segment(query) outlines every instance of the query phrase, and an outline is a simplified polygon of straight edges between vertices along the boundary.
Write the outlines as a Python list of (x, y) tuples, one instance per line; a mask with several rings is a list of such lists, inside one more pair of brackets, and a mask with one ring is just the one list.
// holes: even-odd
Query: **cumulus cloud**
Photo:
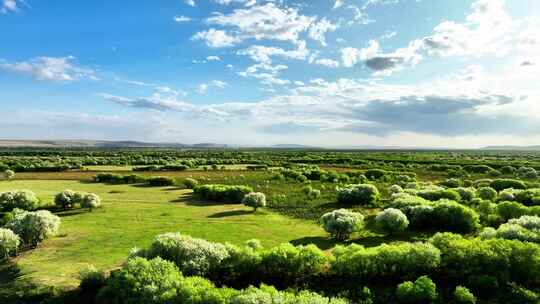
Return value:
[(269, 86), (278, 85), (284, 85), (291, 84), (289, 80), (279, 78), (280, 73), (284, 70), (288, 69), (288, 66), (280, 64), (274, 66), (268, 63), (259, 63), (249, 67), (245, 70), (237, 73), (242, 77), (253, 78), (259, 80), (261, 84)]
[(318, 65), (322, 65), (331, 68), (336, 68), (340, 66), (340, 63), (337, 61), (332, 59), (324, 58), (320, 58), (316, 59), (312, 62)]
[(29, 7), (27, 3), (25, 1), (21, 0), (1, 0), (0, 5), (0, 13), (5, 14), (9, 13), (10, 12), (19, 12), (20, 10), (20, 5), (24, 6)]
[(82, 79), (98, 80), (98, 79), (93, 70), (78, 65), (74, 63), (75, 57), (71, 56), (65, 57), (36, 57), (27, 61), (13, 62), (8, 62), (4, 60), (0, 60), (0, 70), (3, 70), (20, 74), (30, 76), (37, 80), (44, 81), (49, 81), (70, 82)]
[(190, 6), (195, 7), (196, 5), (195, 1), (193, 0), (184, 0), (184, 3)]
[(308, 33), (310, 38), (316, 41), (320, 42), (321, 45), (325, 46), (327, 45), (325, 36), (327, 32), (331, 32), (335, 31), (340, 27), (338, 26), (340, 25), (331, 23), (326, 17), (324, 17), (318, 21), (312, 23), (310, 27), (309, 26), (309, 31)]
[(246, 49), (240, 50), (236, 53), (239, 55), (249, 56), (254, 61), (263, 63), (270, 64), (272, 61), (271, 57), (278, 56), (276, 57), (287, 58), (292, 59), (305, 60), (310, 51), (306, 47), (305, 41), (299, 41), (298, 46), (296, 50), (285, 50), (281, 48), (275, 47), (270, 47), (259, 45), (253, 45)]
[(264, 39), (295, 42), (294, 43), (298, 42), (300, 34), (306, 31), (315, 18), (299, 14), (298, 9), (294, 8), (282, 8), (273, 3), (267, 3), (263, 5), (252, 6), (248, 8), (236, 9), (231, 14), (219, 14), (207, 19), (207, 23), (232, 28), (235, 33), (235, 38), (239, 41), (245, 39), (252, 38), (258, 40)]
[(242, 41), (239, 37), (237, 37), (228, 35), (225, 31), (212, 28), (205, 31), (197, 32), (193, 37), (192, 35), (192, 40), (201, 40), (205, 42), (207, 46), (214, 48), (230, 47)]
[(206, 59), (208, 61), (221, 61), (221, 58), (218, 56), (213, 55), (211, 56), (207, 56)]
[(225, 82), (220, 80), (213, 80), (207, 83), (202, 83), (197, 86), (196, 91), (197, 93), (202, 95), (206, 94), (211, 87), (222, 89), (228, 86), (229, 85)]
[(228, 5), (232, 3), (238, 3), (242, 4), (247, 7), (255, 5), (257, 3), (256, 0), (211, 0), (214, 2), (223, 5)]

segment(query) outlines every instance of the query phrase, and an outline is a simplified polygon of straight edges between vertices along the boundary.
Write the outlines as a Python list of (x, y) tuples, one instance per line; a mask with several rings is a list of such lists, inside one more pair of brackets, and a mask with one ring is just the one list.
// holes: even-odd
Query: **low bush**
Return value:
[(521, 180), (509, 179), (495, 179), (490, 183), (490, 187), (496, 190), (497, 191), (501, 191), (503, 190), (512, 188), (513, 189), (526, 189), (527, 187), (524, 182), (520, 181)]
[(390, 234), (405, 231), (409, 224), (407, 217), (403, 212), (398, 209), (388, 208), (378, 214), (375, 219), (377, 226), (382, 230)]
[(169, 186), (173, 186), (175, 183), (173, 178), (167, 177), (158, 176), (156, 177), (151, 177), (146, 179), (146, 183), (150, 186), (154, 187)]
[(147, 182), (145, 177), (133, 174), (129, 175), (121, 175), (109, 173), (98, 173), (94, 178), (95, 181), (100, 183), (121, 184), (134, 184)]
[(516, 219), (511, 219), (506, 223), (498, 227), (496, 230), (492, 228), (487, 228), (483, 231), (482, 236), (483, 239), (488, 239), (493, 237), (507, 239), (525, 241), (529, 242), (540, 243), (540, 217), (536, 216), (523, 216)]
[(534, 179), (538, 178), (538, 174), (536, 170), (535, 169), (531, 167), (527, 167), (523, 166), (524, 167), (520, 167), (517, 171), (517, 176), (524, 179)]
[(106, 277), (104, 272), (97, 269), (92, 265), (88, 265), (87, 267), (80, 270), (79, 273), (80, 285), (79, 285), (82, 290), (95, 292), (105, 285), (106, 281)]
[(438, 295), (435, 284), (428, 276), (423, 276), (418, 278), (415, 282), (407, 281), (402, 283), (397, 286), (396, 295), (399, 303), (408, 304), (426, 304), (433, 303), (437, 299)]
[(201, 198), (209, 200), (217, 201), (221, 201), (233, 203), (240, 203), (246, 194), (253, 192), (252, 188), (247, 186), (233, 185), (208, 184), (199, 186), (194, 189), (194, 193)]
[(3, 172), (4, 178), (7, 180), (12, 180), (15, 176), (15, 172), (11, 170), (8, 169)]
[(22, 211), (15, 209), (13, 218), (4, 227), (10, 229), (19, 236), (24, 244), (28, 245), (35, 246), (45, 239), (56, 234), (60, 226), (61, 221), (59, 217), (46, 210), (41, 210), (32, 212)]
[(421, 190), (416, 193), (419, 196), (425, 199), (432, 201), (437, 201), (442, 199), (446, 199), (456, 201), (460, 201), (461, 199), (460, 195), (459, 194), (456, 190), (452, 189), (445, 189), (438, 187), (430, 187)]
[(55, 195), (54, 201), (55, 205), (65, 210), (68, 209), (72, 208), (77, 204), (81, 204), (83, 195), (71, 190), (65, 190)]
[(443, 200), (432, 203), (424, 203), (421, 201), (410, 200), (417, 205), (404, 206), (393, 203), (394, 208), (399, 208), (406, 214), (411, 226), (420, 229), (435, 229), (441, 231), (452, 231), (462, 233), (469, 233), (475, 231), (480, 225), (480, 216), (472, 209), (453, 201)]
[(465, 287), (461, 286), (457, 286), (453, 294), (453, 303), (458, 304), (476, 304), (476, 297)]
[(376, 180), (381, 178), (387, 174), (388, 173), (384, 170), (378, 169), (369, 169), (363, 174), (370, 180)]
[(490, 187), (482, 187), (477, 190), (478, 195), (481, 199), (486, 200), (495, 201), (495, 198), (496, 200), (498, 194), (496, 190)]
[(251, 192), (247, 194), (246, 194), (242, 200), (242, 202), (245, 206), (252, 207), (256, 212), (259, 207), (265, 207), (266, 205), (266, 197), (264, 193), (258, 192)]
[(84, 196), (81, 201), (80, 204), (82, 208), (87, 208), (91, 211), (96, 208), (102, 207), (101, 206), (101, 200), (99, 196), (95, 194), (91, 193), (85, 195)]
[(346, 209), (339, 209), (325, 214), (321, 216), (320, 221), (322, 225), (324, 230), (337, 240), (342, 241), (348, 239), (352, 233), (360, 231), (363, 227), (364, 223), (364, 217), (362, 214), (350, 211)]
[(11, 230), (10, 229), (0, 228), (0, 261), (12, 255), (16, 254), (20, 245), (20, 237)]
[(190, 178), (186, 178), (183, 182), (183, 183), (187, 189), (195, 189), (199, 184), (199, 183), (196, 179)]
[(27, 190), (14, 190), (16, 191), (11, 191), (0, 193), (0, 210), (5, 211), (10, 211), (17, 208), (23, 210), (32, 211), (38, 209), (41, 205), (40, 201), (34, 192)]
[(477, 192), (475, 188), (471, 187), (459, 187), (455, 189), (459, 195), (461, 199), (461, 201), (466, 202), (470, 202), (475, 198), (477, 197)]
[(377, 206), (380, 198), (380, 194), (378, 190), (374, 185), (368, 184), (353, 184), (345, 187), (337, 189), (337, 201), (342, 204), (349, 205), (359, 205), (373, 207)]

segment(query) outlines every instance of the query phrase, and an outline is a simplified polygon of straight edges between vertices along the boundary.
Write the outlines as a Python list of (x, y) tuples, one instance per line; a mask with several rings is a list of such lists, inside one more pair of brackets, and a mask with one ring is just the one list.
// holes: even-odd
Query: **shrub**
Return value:
[(513, 202), (505, 201), (507, 202), (502, 202), (497, 205), (497, 213), (501, 218), (504, 221), (508, 221), (509, 219), (516, 218), (520, 217), (526, 214), (527, 214), (527, 207), (517, 202)]
[(521, 178), (528, 179), (534, 179), (538, 178), (538, 174), (536, 170), (534, 168), (530, 167), (527, 167), (523, 166), (525, 167), (520, 167), (517, 171), (517, 176)]
[(352, 184), (354, 185), (349, 185), (344, 188), (339, 188), (337, 191), (337, 201), (342, 204), (351, 205), (376, 206), (380, 198), (380, 194), (378, 190), (374, 185), (368, 184)]
[(69, 208), (73, 208), (76, 203), (80, 203), (78, 194), (77, 193), (71, 190), (65, 190), (55, 195), (54, 199), (55, 205), (65, 210)]
[(223, 260), (229, 256), (225, 246), (218, 243), (212, 243), (202, 239), (198, 239), (176, 233), (167, 233), (156, 236), (148, 250), (144, 253), (146, 257), (150, 258), (159, 257), (174, 262), (183, 273), (187, 275), (199, 275), (204, 276), (209, 274), (217, 268)]
[(5, 227), (11, 230), (18, 235), (19, 235), (24, 244), (36, 246), (40, 242), (49, 237), (56, 234), (59, 228), (61, 222), (59, 217), (46, 210), (41, 210), (33, 212), (21, 211), (16, 210), (13, 219), (8, 222)]
[(431, 303), (436, 300), (438, 296), (435, 283), (427, 276), (420, 276), (415, 282), (407, 281), (399, 284), (396, 291), (396, 295), (399, 303), (409, 304), (414, 304)]
[(476, 302), (476, 297), (465, 287), (461, 286), (457, 286), (455, 290), (453, 295), (454, 303), (459, 304), (475, 304)]
[(536, 216), (523, 216), (517, 219), (511, 219), (506, 223), (502, 225), (496, 230), (490, 230), (483, 233), (484, 238), (492, 238), (494, 237), (506, 239), (512, 239), (529, 242), (540, 243), (540, 217)]
[(470, 202), (477, 196), (476, 189), (472, 187), (464, 188), (466, 187), (460, 187), (455, 189), (459, 194), (459, 195), (461, 198), (461, 200), (466, 202)]
[(393, 234), (397, 232), (401, 232), (405, 230), (408, 226), (409, 222), (405, 214), (401, 211), (397, 209), (388, 208), (378, 214), (375, 219), (378, 227), (389, 234)]
[(17, 253), (20, 244), (20, 240), (19, 236), (9, 229), (0, 228), (0, 261), (8, 257)]
[(368, 169), (364, 174), (368, 179), (372, 180), (376, 180), (381, 178), (387, 174), (387, 172), (383, 170), (379, 169)]
[(146, 178), (138, 175), (133, 174), (129, 175), (122, 175), (107, 173), (99, 173), (94, 177), (95, 181), (100, 183), (123, 184), (129, 184), (144, 183), (146, 180)]
[(508, 188), (510, 189), (506, 189), (499, 192), (498, 199), (500, 201), (515, 201), (516, 199), (516, 193), (520, 191), (521, 190), (516, 190), (512, 188)]
[(157, 177), (151, 177), (146, 180), (147, 184), (154, 187), (169, 186), (175, 185), (174, 184), (174, 179), (169, 177), (163, 177), (159, 176)]
[(509, 179), (495, 179), (490, 183), (490, 187), (491, 187), (497, 191), (500, 191), (511, 188), (514, 189), (525, 189), (527, 188), (524, 182), (520, 181), (521, 180)]
[(398, 193), (402, 193), (404, 191), (402, 187), (398, 185), (393, 185), (388, 188), (388, 191), (391, 196), (392, 195)]
[(186, 178), (183, 182), (183, 183), (187, 189), (195, 189), (199, 184), (199, 183), (196, 179), (190, 178)]
[(390, 279), (399, 280), (432, 272), (439, 268), (441, 261), (441, 255), (440, 250), (430, 244), (424, 243), (403, 243), (399, 244), (384, 244), (377, 247), (366, 248), (355, 244), (350, 245), (346, 247), (337, 245), (332, 251), (333, 257), (331, 265), (331, 271), (336, 276), (346, 280), (377, 280)]
[(511, 166), (504, 166), (500, 168), (500, 171), (504, 174), (510, 175), (515, 173), (516, 170), (517, 169)]
[(89, 265), (79, 271), (80, 287), (81, 289), (89, 291), (96, 291), (105, 285), (106, 281), (105, 272), (98, 270), (93, 265)]
[(530, 189), (518, 191), (515, 192), (515, 200), (520, 203), (528, 206), (535, 205), (539, 205), (540, 203), (540, 189), (538, 188), (532, 188), (534, 189)]
[(481, 199), (486, 200), (494, 201), (497, 197), (497, 191), (494, 189), (490, 187), (482, 187), (478, 189), (478, 195)]
[(16, 208), (19, 209), (30, 211), (38, 209), (40, 207), (41, 203), (34, 192), (27, 190), (18, 190), (14, 191), (5, 192), (0, 194), (0, 210), (6, 211), (10, 211)]
[(363, 227), (364, 222), (364, 218), (362, 214), (358, 213), (352, 212), (346, 209), (339, 209), (325, 214), (321, 216), (320, 221), (325, 231), (332, 235), (335, 239), (342, 241), (348, 239), (352, 233), (360, 231)]
[(110, 277), (107, 281), (107, 285), (98, 293), (98, 298), (101, 302), (106, 303), (172, 303), (177, 295), (177, 290), (181, 283), (182, 275), (173, 263), (163, 260), (159, 257), (151, 260), (147, 260), (143, 258), (137, 257), (127, 261), (121, 270), (112, 272)]
[(439, 229), (445, 231), (453, 231), (463, 233), (469, 233), (475, 231), (480, 225), (480, 219), (478, 214), (472, 209), (453, 201), (446, 200), (442, 200), (437, 202), (428, 204), (418, 205), (406, 208), (399, 208), (405, 212), (410, 222), (411, 226), (418, 228)]
[(308, 198), (312, 199), (316, 199), (320, 197), (321, 193), (321, 191), (317, 189), (315, 189), (311, 186), (307, 186), (302, 189), (304, 193), (308, 196)]
[(6, 180), (10, 180), (14, 178), (15, 176), (15, 172), (11, 170), (5, 170), (4, 173), (4, 177)]
[(442, 186), (450, 188), (457, 188), (461, 186), (461, 183), (459, 179), (453, 178), (449, 178), (451, 179), (447, 179), (439, 183)]
[(450, 189), (444, 189), (440, 187), (432, 187), (424, 189), (423, 189), (417, 192), (417, 195), (425, 199), (432, 201), (437, 201), (443, 199), (447, 199), (455, 201), (460, 201), (461, 199), (460, 195), (459, 194), (456, 190)]
[(253, 192), (252, 188), (247, 186), (233, 185), (208, 184), (199, 186), (194, 189), (194, 193), (201, 198), (216, 201), (223, 201), (233, 203), (240, 203), (246, 194)]
[(266, 197), (264, 193), (258, 192), (252, 192), (247, 194), (246, 194), (242, 200), (242, 202), (245, 206), (252, 207), (255, 211), (260, 207), (265, 207), (266, 205)]
[(95, 208), (99, 208), (101, 205), (101, 200), (99, 196), (95, 194), (91, 193), (84, 195), (84, 196), (81, 201), (81, 203), (80, 203), (82, 208), (87, 208), (91, 211)]

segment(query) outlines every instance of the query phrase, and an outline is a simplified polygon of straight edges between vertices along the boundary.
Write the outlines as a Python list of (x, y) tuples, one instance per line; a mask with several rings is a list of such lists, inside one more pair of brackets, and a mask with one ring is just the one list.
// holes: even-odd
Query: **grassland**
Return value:
[(259, 238), (266, 247), (284, 242), (297, 241), (308, 238), (326, 238), (323, 230), (314, 222), (288, 218), (265, 210), (258, 211), (255, 215), (250, 209), (240, 205), (219, 204), (197, 201), (191, 195), (191, 191), (172, 187), (161, 187), (157, 188), (125, 185), (108, 185), (70, 180), (20, 180), (0, 182), (0, 192), (15, 189), (31, 189), (45, 202), (52, 202), (54, 194), (66, 189), (96, 193), (103, 199), (103, 208), (91, 212), (76, 210), (58, 213), (62, 218), (62, 227), (59, 235), (44, 242), (36, 249), (22, 253), (15, 261), (22, 271), (22, 276), (18, 279), (63, 288), (72, 288), (78, 284), (78, 270), (91, 264), (104, 269), (111, 269), (120, 265), (132, 247), (148, 245), (155, 235), (166, 232), (175, 231), (214, 241), (229, 242), (238, 244), (253, 238)]

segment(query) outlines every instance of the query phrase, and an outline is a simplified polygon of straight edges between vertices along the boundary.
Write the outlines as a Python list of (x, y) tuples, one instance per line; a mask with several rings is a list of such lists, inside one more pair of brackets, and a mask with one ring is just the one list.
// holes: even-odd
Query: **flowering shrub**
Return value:
[(64, 190), (56, 195), (54, 201), (56, 206), (57, 206), (64, 209), (65, 210), (69, 208), (73, 208), (76, 203), (80, 203), (81, 201), (80, 202), (81, 195), (78, 195), (75, 191), (69, 190)]
[(14, 178), (15, 176), (15, 172), (11, 170), (6, 170), (3, 172), (5, 180), (10, 180)]
[(481, 237), (485, 239), (494, 238), (512, 239), (531, 242), (540, 243), (540, 216), (522, 216), (516, 219), (511, 219), (506, 223), (502, 225), (497, 229), (489, 228), (484, 229)]
[(0, 194), (0, 209), (4, 211), (10, 211), (16, 208), (30, 211), (38, 209), (40, 207), (41, 203), (34, 192), (27, 190), (16, 190), (12, 191), (4, 192)]
[(242, 202), (245, 206), (252, 207), (255, 211), (260, 207), (265, 207), (266, 205), (266, 197), (264, 193), (258, 192), (252, 192), (247, 194), (246, 194), (242, 200)]
[(9, 229), (0, 228), (0, 261), (14, 254), (16, 254), (20, 244), (20, 240), (19, 236)]
[(392, 195), (398, 193), (402, 193), (404, 191), (402, 187), (398, 185), (393, 185), (388, 188), (388, 191), (391, 196)]
[(351, 205), (377, 206), (380, 198), (380, 194), (378, 190), (374, 185), (368, 184), (353, 184), (342, 188), (337, 188), (337, 201), (342, 204)]
[(397, 232), (402, 232), (408, 227), (409, 223), (407, 217), (403, 212), (398, 209), (388, 208), (378, 214), (375, 219), (377, 226), (384, 231), (390, 234), (393, 234)]
[(81, 203), (80, 202), (82, 208), (87, 208), (91, 211), (95, 208), (99, 208), (101, 205), (101, 200), (99, 196), (93, 193), (88, 193), (90, 194), (87, 194), (82, 198)]
[(156, 236), (149, 249), (145, 252), (145, 256), (149, 258), (159, 257), (174, 262), (183, 273), (187, 275), (207, 275), (216, 269), (224, 259), (226, 259), (229, 255), (225, 246), (218, 243), (212, 243), (202, 239), (198, 239), (176, 233), (167, 233)]
[(357, 232), (361, 230), (364, 224), (364, 218), (362, 214), (358, 213), (352, 212), (346, 209), (339, 209), (325, 214), (321, 216), (320, 221), (325, 231), (329, 233), (338, 240), (342, 241), (348, 239), (352, 233)]
[(223, 201), (233, 203), (240, 203), (246, 194), (253, 192), (253, 188), (246, 186), (232, 185), (207, 184), (199, 186), (194, 189), (194, 193), (201, 198), (216, 201)]
[(13, 219), (12, 219), (4, 226), (19, 235), (24, 244), (35, 246), (45, 239), (56, 234), (60, 226), (61, 221), (59, 217), (46, 210), (41, 210), (33, 212), (15, 210)]

